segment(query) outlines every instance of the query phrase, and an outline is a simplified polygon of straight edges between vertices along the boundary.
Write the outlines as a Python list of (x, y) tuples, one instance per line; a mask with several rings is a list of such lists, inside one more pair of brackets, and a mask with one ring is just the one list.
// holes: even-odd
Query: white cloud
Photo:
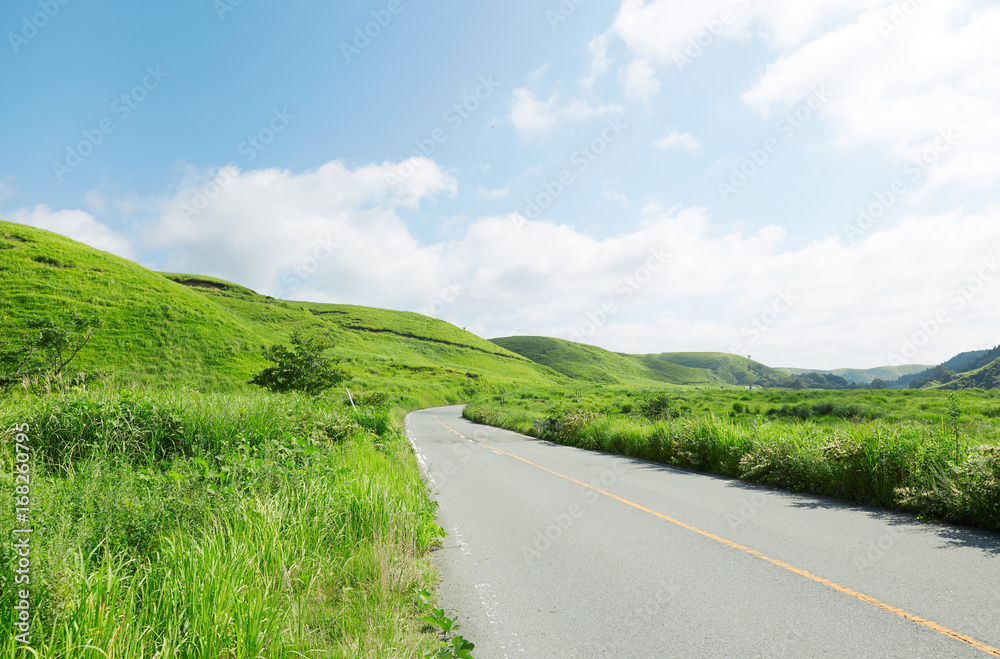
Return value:
[(673, 63), (676, 57), (694, 57), (720, 40), (749, 37), (752, 27), (758, 25), (772, 45), (783, 48), (795, 46), (824, 28), (853, 15), (889, 4), (889, 0), (816, 0), (812, 2), (794, 4), (781, 0), (707, 0), (698, 3), (672, 0), (624, 0), (615, 19), (610, 31), (620, 37), (636, 56), (662, 63)]
[(46, 205), (40, 204), (32, 208), (21, 208), (8, 213), (6, 218), (13, 222), (27, 225), (57, 233), (100, 250), (109, 252), (128, 259), (135, 259), (135, 253), (131, 242), (123, 235), (97, 220), (87, 212), (80, 210), (65, 210), (53, 211)]
[(681, 133), (673, 130), (670, 134), (654, 143), (655, 147), (666, 150), (677, 148), (686, 149), (693, 153), (699, 153), (701, 150), (701, 146), (697, 139), (689, 132)]
[[(385, 178), (400, 171), (396, 163), (349, 168), (337, 161), (298, 175), (284, 170), (228, 171), (229, 178), (198, 215), (186, 218), (184, 209), (205, 186), (193, 181), (160, 205), (160, 215), (148, 228), (148, 247), (159, 250), (160, 268), (222, 277), (282, 297), (412, 310), (433, 308), (449, 285), (456, 291), (437, 315), (490, 336), (525, 333), (584, 340), (612, 350), (643, 353), (682, 350), (737, 351), (769, 364), (825, 368), (889, 364), (896, 354), (911, 362), (937, 363), (962, 350), (995, 345), (1000, 309), (994, 304), (1000, 285), (1000, 204), (975, 213), (958, 210), (935, 215), (907, 215), (897, 225), (875, 226), (851, 243), (832, 237), (803, 246), (785, 247), (786, 229), (775, 224), (747, 233), (714, 225), (705, 209), (645, 205), (639, 226), (600, 238), (549, 221), (529, 221), (518, 215), (475, 218), (453, 239), (429, 244), (412, 235), (396, 209), (425, 204), (437, 194), (454, 192), (457, 182), (429, 160), (416, 159), (409, 177), (388, 186)], [(131, 259), (133, 250), (125, 238), (83, 211), (56, 211), (42, 206), (13, 212), (11, 220), (52, 230)], [(614, 197), (613, 180), (604, 189)]]
[(622, 83), (627, 99), (647, 102), (659, 92), (661, 85), (651, 64), (645, 59), (635, 59), (624, 70), (622, 74)]
[(514, 89), (508, 118), (521, 137), (528, 139), (543, 138), (553, 133), (565, 122), (600, 116), (613, 111), (620, 111), (621, 107), (590, 104), (580, 99), (562, 106), (558, 102), (558, 94), (554, 93), (543, 101), (537, 97), (535, 93), (525, 88)]
[(400, 207), (412, 207), (440, 193), (454, 193), (458, 183), (429, 159), (412, 158), (401, 163), (387, 163), (350, 169), (337, 160), (314, 170), (299, 174), (273, 169), (242, 172), (232, 167), (224, 171), (219, 190), (207, 206), (192, 218), (191, 211), (198, 194), (206, 192), (206, 184), (180, 189), (172, 199), (162, 202), (160, 218), (148, 229), (149, 246), (167, 252), (167, 269), (226, 277), (265, 293), (281, 292), (291, 298), (326, 296), (353, 303), (375, 298), (390, 306), (402, 306), (437, 281), (434, 270), (439, 246), (423, 246), (411, 235), (395, 210)]
[[(871, 144), (884, 148), (896, 162), (904, 163), (927, 154), (935, 160), (927, 181), (929, 187), (950, 183), (970, 188), (988, 188), (1000, 182), (1000, 75), (1000, 51), (995, 46), (996, 33), (1000, 32), (1000, 7), (981, 9), (966, 0), (945, 0), (924, 4), (910, 17), (896, 6), (859, 15), (855, 20), (777, 59), (743, 96), (744, 102), (763, 113), (794, 103), (816, 84), (829, 85), (833, 98), (822, 109), (823, 116), (833, 125), (838, 146), (845, 149)], [(941, 130), (959, 134), (956, 143), (934, 152)]]
[[(168, 254), (168, 268), (219, 276), (286, 297), (414, 310), (431, 308), (448, 285), (461, 291), (436, 315), (494, 337), (518, 332), (582, 339), (613, 350), (644, 353), (677, 350), (738, 351), (770, 364), (821, 367), (885, 365), (913, 336), (922, 344), (909, 361), (936, 363), (964, 349), (994, 345), (1000, 313), (992, 302), (1000, 290), (1000, 276), (982, 264), (1000, 256), (1000, 205), (974, 214), (959, 210), (935, 216), (908, 215), (897, 226), (875, 227), (851, 244), (832, 237), (801, 247), (785, 248), (786, 229), (773, 224), (748, 234), (715, 226), (704, 209), (644, 207), (645, 217), (637, 227), (600, 239), (548, 221), (529, 221), (518, 215), (476, 218), (451, 240), (428, 244), (413, 236), (394, 210), (404, 202), (424, 204), (431, 195), (452, 190), (455, 182), (427, 161), (426, 183), (411, 194), (396, 194), (382, 183), (390, 165), (349, 169), (337, 162), (303, 174), (271, 170), (238, 172), (210, 206), (188, 224), (175, 208), (186, 199), (182, 191), (164, 211), (153, 232), (154, 243)], [(950, 319), (924, 343), (919, 332), (942, 311)], [(968, 301), (955, 288), (986, 273)]]

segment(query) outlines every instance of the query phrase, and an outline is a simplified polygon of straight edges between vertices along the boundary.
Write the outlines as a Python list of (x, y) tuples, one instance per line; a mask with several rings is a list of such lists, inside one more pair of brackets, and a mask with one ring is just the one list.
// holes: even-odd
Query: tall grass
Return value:
[[(616, 411), (628, 404), (546, 408), (539, 404), (501, 406), (489, 398), (467, 404), (464, 415), (472, 421), (494, 425), (574, 446), (626, 455), (805, 492), (826, 495), (861, 504), (909, 511), (918, 515), (1000, 531), (1000, 450), (996, 425), (987, 419), (970, 420), (961, 426), (961, 440), (956, 450), (954, 427), (942, 421), (886, 420), (883, 413), (869, 405), (843, 401), (810, 406), (801, 403), (787, 408), (793, 412), (719, 416), (711, 411), (693, 411), (690, 406), (679, 418), (649, 419)], [(812, 418), (814, 411), (836, 420)], [(534, 418), (542, 421), (536, 429)]]
[[(222, 397), (183, 392), (74, 394), (9, 403), (0, 408), (2, 428), (28, 422), (33, 447), (31, 580), (33, 615), (32, 642), (38, 656), (107, 657), (411, 657), (436, 640), (419, 621), (421, 589), (431, 587), (434, 575), (426, 553), (440, 538), (433, 506), (391, 409), (363, 407), (356, 413), (303, 398), (262, 393)], [(13, 555), (8, 541), (0, 550), (0, 629), (13, 630)], [(0, 458), (0, 509), (13, 511), (13, 456), (6, 440)], [(0, 656), (14, 656), (14, 639), (0, 634)], [(0, 531), (11, 538), (12, 515), (3, 514)]]

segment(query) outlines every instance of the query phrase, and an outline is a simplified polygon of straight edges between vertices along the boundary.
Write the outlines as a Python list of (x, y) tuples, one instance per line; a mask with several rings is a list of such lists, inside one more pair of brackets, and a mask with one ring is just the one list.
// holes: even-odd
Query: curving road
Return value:
[(407, 416), (407, 432), (432, 482), (441, 524), (449, 534), (435, 560), (442, 575), (441, 602), (460, 620), (462, 635), (476, 643), (476, 659), (602, 657), (1000, 657), (1000, 535), (941, 525), (922, 524), (908, 516), (843, 504), (832, 500), (760, 488), (738, 481), (689, 472), (633, 459), (566, 447), (466, 421), (457, 406), (419, 411)]

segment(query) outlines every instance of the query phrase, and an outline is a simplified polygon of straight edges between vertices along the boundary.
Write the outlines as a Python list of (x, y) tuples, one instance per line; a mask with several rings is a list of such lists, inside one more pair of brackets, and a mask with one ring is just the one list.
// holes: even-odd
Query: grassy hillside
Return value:
[(562, 379), (558, 374), (448, 323), (414, 313), (351, 306), (279, 301), (227, 281), (194, 275), (153, 272), (134, 263), (49, 232), (0, 221), (0, 341), (16, 341), (26, 318), (37, 313), (64, 320), (72, 311), (99, 315), (105, 325), (73, 364), (80, 370), (108, 369), (123, 383), (136, 382), (160, 386), (187, 385), (206, 390), (237, 389), (266, 364), (260, 355), (261, 345), (286, 341), (294, 330), (332, 340), (354, 379), (350, 386), (411, 393), (412, 403), (454, 401), (484, 387), (511, 382), (551, 383)]
[(725, 353), (670, 353), (637, 355), (611, 352), (597, 347), (549, 337), (519, 336), (493, 339), (496, 344), (546, 366), (574, 380), (606, 384), (617, 384), (633, 386), (694, 385), (752, 385), (787, 386), (792, 380), (787, 374), (741, 356)]
[(943, 387), (949, 389), (980, 388), (987, 389), (1000, 388), (1000, 357), (987, 365), (964, 374)]
[(605, 384), (660, 386), (667, 384), (683, 384), (716, 383), (717, 379), (704, 371), (641, 356), (614, 353), (598, 347), (555, 338), (531, 336), (516, 336), (493, 339), (493, 343), (550, 368), (572, 379)]
[(750, 359), (729, 353), (699, 352), (697, 353), (665, 353), (658, 355), (644, 356), (656, 360), (696, 369), (702, 369), (711, 373), (722, 382), (741, 385), (763, 384), (776, 385), (787, 385), (791, 379), (785, 373)]

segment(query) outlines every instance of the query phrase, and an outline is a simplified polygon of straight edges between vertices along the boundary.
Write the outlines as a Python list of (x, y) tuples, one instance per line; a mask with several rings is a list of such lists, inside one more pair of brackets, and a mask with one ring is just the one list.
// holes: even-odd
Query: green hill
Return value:
[(517, 336), (492, 339), (496, 344), (546, 366), (572, 379), (598, 383), (646, 386), (670, 384), (679, 385), (745, 385), (789, 386), (791, 379), (787, 374), (741, 356), (724, 353), (668, 353), (639, 355), (611, 352), (597, 347), (554, 338), (531, 336)]
[(127, 260), (43, 230), (0, 221), (0, 342), (15, 342), (29, 315), (40, 314), (63, 320), (73, 311), (97, 314), (106, 325), (72, 364), (76, 370), (108, 369), (123, 383), (135, 382), (160, 385), (187, 385), (204, 389), (236, 389), (267, 364), (260, 355), (261, 345), (286, 341), (294, 330), (331, 340), (354, 378), (351, 389), (418, 390), (429, 401), (458, 400), (477, 388), (506, 382), (549, 383), (564, 380), (560, 375), (521, 356), (445, 322), (417, 314), (356, 306), (280, 301), (223, 280), (202, 276), (154, 272)]
[(746, 385), (787, 386), (792, 378), (778, 370), (744, 357), (728, 353), (704, 352), (692, 353), (664, 353), (657, 355), (648, 355), (643, 357), (707, 371), (723, 382), (731, 384)]
[(963, 374), (959, 377), (944, 385), (943, 388), (951, 389), (960, 388), (978, 388), (991, 389), (1000, 387), (1000, 357), (986, 365)]
[(616, 353), (597, 347), (549, 337), (527, 336), (515, 336), (492, 339), (493, 343), (550, 368), (572, 379), (596, 383), (647, 386), (661, 386), (665, 384), (716, 384), (720, 381), (705, 371), (643, 356)]

